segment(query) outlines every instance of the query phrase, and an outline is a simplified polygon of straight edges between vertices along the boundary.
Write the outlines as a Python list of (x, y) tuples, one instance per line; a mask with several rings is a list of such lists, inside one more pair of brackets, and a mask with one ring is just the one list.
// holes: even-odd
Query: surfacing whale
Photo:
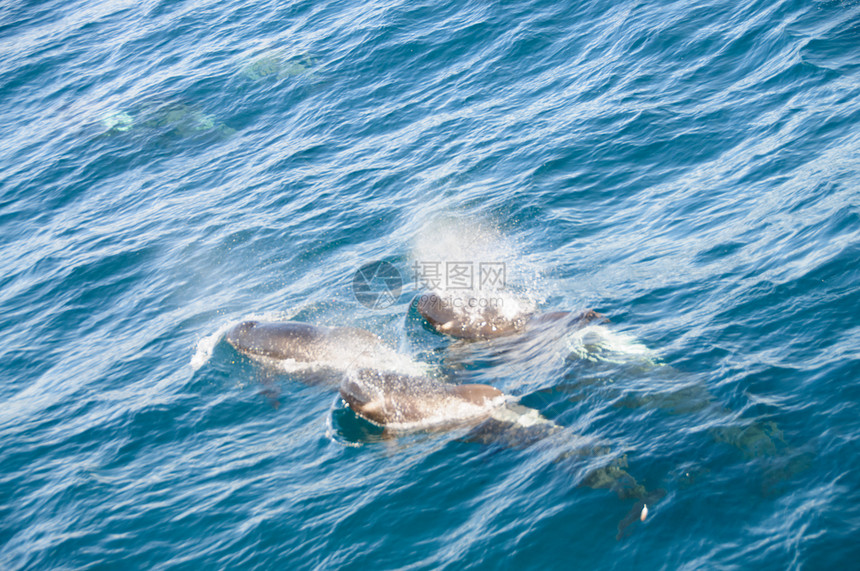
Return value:
[(584, 327), (592, 322), (607, 319), (603, 315), (592, 310), (577, 313), (562, 311), (542, 314), (526, 311), (514, 311), (510, 314), (491, 304), (464, 304), (457, 306), (448, 299), (434, 293), (419, 295), (413, 302), (420, 315), (438, 332), (458, 339), (471, 340), (485, 340), (515, 335), (537, 328), (551, 326), (566, 330)]
[[(415, 370), (423, 368), (406, 356), (389, 347), (381, 338), (366, 330), (350, 327), (328, 327), (293, 321), (277, 322), (255, 321), (243, 321), (226, 331), (226, 341), (239, 352), (266, 365), (281, 365), (287, 362), (342, 371), (352, 368), (366, 367)], [(341, 377), (334, 375), (330, 384), (337, 385)]]
[(387, 371), (371, 369), (362, 369), (346, 376), (340, 387), (340, 396), (356, 414), (373, 423), (391, 430), (409, 430), (445, 427), (488, 418), (495, 409), (503, 406), (506, 400), (504, 393), (489, 385), (477, 384), (453, 385), (425, 376), (409, 376)]

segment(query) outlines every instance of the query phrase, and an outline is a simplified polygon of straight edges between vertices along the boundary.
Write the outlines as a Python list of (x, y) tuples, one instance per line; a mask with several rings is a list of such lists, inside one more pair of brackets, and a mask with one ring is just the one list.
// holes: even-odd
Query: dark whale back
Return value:
[(277, 359), (294, 359), (298, 361), (309, 361), (314, 359), (314, 353), (318, 351), (318, 347), (326, 340), (328, 333), (327, 328), (299, 322), (269, 322), (245, 321), (231, 328), (226, 335), (227, 342), (240, 352), (251, 355), (261, 356)]
[(464, 307), (455, 307), (444, 299), (434, 294), (424, 294), (419, 297), (415, 305), (422, 317), (438, 332), (455, 338), (473, 341), (493, 339), (515, 335), (529, 331), (551, 327), (562, 329), (573, 329), (583, 327), (593, 321), (605, 319), (603, 315), (591, 310), (580, 313), (562, 311), (539, 314), (523, 312), (510, 316), (504, 314), (493, 306), (468, 308)]
[(390, 350), (379, 337), (365, 330), (347, 327), (327, 327), (292, 321), (273, 322), (244, 321), (231, 328), (226, 334), (226, 341), (237, 350), (249, 356), (281, 360), (291, 359), (301, 363), (345, 361), (354, 360), (365, 354)]
[(417, 310), (427, 322), (431, 324), (436, 331), (457, 338), (471, 340), (491, 339), (515, 334), (523, 331), (531, 315), (530, 313), (520, 313), (513, 317), (509, 317), (500, 313), (498, 309), (491, 306), (470, 308), (456, 307), (449, 301), (435, 294), (420, 295), (416, 304)]

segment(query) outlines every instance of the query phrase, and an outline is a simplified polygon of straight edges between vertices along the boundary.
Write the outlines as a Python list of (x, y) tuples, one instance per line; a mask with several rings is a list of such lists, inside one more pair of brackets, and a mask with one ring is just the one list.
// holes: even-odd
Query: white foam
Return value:
[(419, 421), (411, 422), (390, 423), (385, 425), (386, 429), (398, 432), (404, 432), (425, 430), (484, 420), (490, 418), (516, 427), (525, 428), (544, 425), (544, 426), (557, 427), (555, 423), (541, 415), (539, 411), (519, 404), (515, 402), (508, 402), (509, 397), (505, 395), (500, 396), (486, 401), (480, 405), (468, 402), (460, 402), (452, 403), (440, 408), (438, 412)]

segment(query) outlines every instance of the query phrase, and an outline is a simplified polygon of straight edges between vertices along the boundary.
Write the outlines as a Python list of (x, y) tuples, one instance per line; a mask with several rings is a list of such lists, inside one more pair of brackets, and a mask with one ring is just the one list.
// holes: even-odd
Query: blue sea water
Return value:
[[(860, 2), (847, 1), (492, 1), (104, 2), (10, 0), (0, 7), (0, 360), (0, 569), (468, 569), (822, 569), (853, 568), (860, 555), (860, 287)], [(305, 384), (295, 373), (263, 371), (220, 339), (225, 326), (252, 315), (368, 328), (406, 354), (439, 367), (455, 382), (487, 382), (564, 428), (552, 436), (522, 447), (474, 442), (459, 431), (408, 434), (388, 440), (349, 411), (331, 389)], [(586, 336), (564, 331), (540, 346), (501, 352), (498, 344), (453, 342), (424, 328), (409, 302), (416, 293), (411, 265), (437, 258), (505, 262), (510, 289), (543, 311), (597, 309), (612, 320)], [(396, 304), (376, 310), (355, 301), (351, 279), (362, 263), (387, 259), (401, 271), (406, 286)], [(589, 484), (589, 475), (610, 461), (662, 496), (640, 523), (635, 500)]]

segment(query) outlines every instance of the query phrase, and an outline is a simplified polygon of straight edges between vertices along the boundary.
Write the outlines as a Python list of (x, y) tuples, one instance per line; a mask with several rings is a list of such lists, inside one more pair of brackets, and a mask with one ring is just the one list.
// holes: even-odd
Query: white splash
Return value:
[(196, 346), (195, 352), (191, 359), (190, 364), (194, 372), (207, 363), (211, 357), (214, 348), (223, 337), (227, 330), (236, 323), (228, 323), (223, 325), (214, 333), (199, 340)]
[(290, 317), (285, 317), (283, 313), (272, 312), (263, 314), (255, 314), (228, 322), (222, 325), (213, 333), (200, 339), (196, 345), (195, 352), (191, 359), (190, 364), (194, 372), (207, 363), (211, 357), (214, 349), (224, 336), (229, 329), (241, 322), (250, 320), (269, 321), (279, 321), (288, 320)]
[(507, 406), (494, 409), (490, 415), (493, 419), (513, 425), (524, 428), (541, 425), (557, 426), (554, 422), (541, 415), (538, 410), (527, 407), (515, 402), (508, 402)]
[(646, 362), (650, 364), (658, 364), (659, 355), (630, 334), (616, 331), (604, 324), (591, 324), (570, 334), (567, 338), (569, 351), (571, 355), (581, 359), (593, 361), (602, 361), (619, 364), (638, 362)]
[[(416, 286), (429, 291), (454, 312), (475, 323), (485, 321), (488, 314), (504, 319), (512, 320), (535, 311), (540, 300), (535, 292), (540, 290), (540, 270), (524, 260), (519, 247), (496, 227), (487, 221), (449, 215), (437, 216), (425, 222), (413, 241), (411, 258)], [(456, 274), (458, 268), (467, 274)]]

